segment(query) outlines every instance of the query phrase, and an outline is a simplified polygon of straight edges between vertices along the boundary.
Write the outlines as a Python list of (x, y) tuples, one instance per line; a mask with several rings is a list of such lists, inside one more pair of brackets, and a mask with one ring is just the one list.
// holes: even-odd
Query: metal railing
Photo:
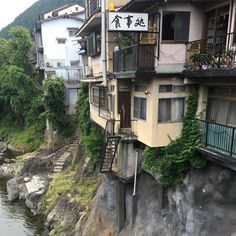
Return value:
[(87, 0), (86, 9), (86, 17), (88, 18), (90, 17), (96, 12), (100, 9), (100, 0)]
[(187, 49), (186, 68), (191, 70), (212, 69), (228, 69), (236, 67), (236, 48), (234, 44), (236, 40), (235, 33), (230, 33), (226, 34), (217, 36), (213, 36), (198, 40), (187, 43)]
[(149, 71), (154, 71), (155, 56), (154, 55), (154, 45), (145, 45), (143, 44), (139, 45), (137, 44), (114, 52), (113, 55), (113, 66), (114, 72), (120, 72), (136, 70)]
[(121, 122), (120, 120), (110, 119), (111, 120), (107, 120), (106, 127), (105, 126), (105, 131), (106, 135), (123, 135), (128, 137), (129, 136), (133, 137), (136, 136), (137, 126), (137, 120), (130, 120), (130, 127), (126, 128), (119, 127), (121, 126)]
[(232, 157), (236, 157), (236, 128), (224, 125), (214, 123), (206, 121), (200, 120), (198, 120), (200, 134), (201, 140), (203, 144), (206, 149), (210, 149), (221, 154)]

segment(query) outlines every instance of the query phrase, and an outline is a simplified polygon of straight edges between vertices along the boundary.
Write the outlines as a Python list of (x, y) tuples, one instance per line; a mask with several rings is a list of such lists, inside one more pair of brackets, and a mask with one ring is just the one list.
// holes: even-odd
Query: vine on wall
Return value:
[(65, 103), (66, 89), (63, 78), (49, 78), (51, 79), (47, 79), (44, 83), (44, 103), (46, 110), (46, 115), (47, 119), (52, 122), (55, 128), (62, 134), (66, 136), (68, 136), (71, 134), (71, 130), (70, 123), (66, 114), (66, 105)]
[(183, 127), (182, 132), (180, 137), (174, 140), (172, 140), (168, 146), (161, 148), (154, 148), (146, 147), (144, 153), (145, 158), (143, 162), (143, 167), (147, 170), (154, 174), (159, 174), (161, 183), (165, 187), (169, 187), (174, 186), (178, 184), (182, 181), (186, 174), (191, 168), (198, 169), (202, 168), (206, 166), (206, 160), (196, 155), (197, 150), (201, 145), (200, 139), (197, 126), (196, 114), (198, 103), (198, 90), (196, 87), (192, 87), (189, 96), (187, 100), (187, 110), (183, 122)]
[(84, 83), (81, 84), (77, 106), (77, 113), (79, 126), (82, 134), (82, 138), (85, 150), (85, 152), (90, 159), (90, 164), (94, 165), (98, 164), (99, 160), (100, 160), (101, 156), (103, 141), (103, 135), (102, 130), (100, 127), (90, 120), (89, 104), (88, 85)]

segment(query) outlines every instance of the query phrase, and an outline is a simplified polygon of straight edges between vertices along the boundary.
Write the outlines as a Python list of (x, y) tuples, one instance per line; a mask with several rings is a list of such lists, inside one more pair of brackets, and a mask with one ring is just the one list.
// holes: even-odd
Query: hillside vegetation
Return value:
[(84, 4), (84, 0), (40, 0), (36, 2), (30, 7), (18, 16), (16, 16), (15, 20), (0, 31), (0, 37), (9, 37), (9, 36), (8, 32), (11, 27), (16, 25), (25, 27), (26, 28), (30, 31), (32, 31), (35, 25), (38, 15), (50, 11), (66, 4), (70, 4), (77, 3), (83, 6)]

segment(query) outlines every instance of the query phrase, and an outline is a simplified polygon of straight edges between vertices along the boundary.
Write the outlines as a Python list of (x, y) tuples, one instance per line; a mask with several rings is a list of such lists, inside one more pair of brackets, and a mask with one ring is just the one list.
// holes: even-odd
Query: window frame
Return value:
[(86, 40), (87, 44), (87, 55), (93, 57), (99, 55), (100, 55), (101, 51), (101, 38), (99, 33), (98, 32), (95, 32), (91, 33), (89, 36), (88, 35)]
[[(186, 85), (182, 84), (160, 84), (158, 88), (158, 92), (162, 94), (163, 93), (175, 93), (173, 94), (180, 93), (185, 93), (186, 91)], [(176, 88), (183, 88), (183, 90), (177, 91), (176, 92)], [(163, 90), (165, 85), (166, 87), (166, 91), (163, 91), (162, 88)]]
[[(206, 120), (210, 122), (211, 123), (215, 123), (231, 127), (236, 127), (236, 124), (231, 123), (229, 120), (231, 109), (232, 104), (236, 102), (236, 87), (230, 87), (224, 86), (226, 87), (212, 86), (208, 86), (208, 97), (206, 113)], [(210, 106), (214, 99), (217, 102), (224, 102), (227, 112), (225, 112), (225, 117), (224, 122), (219, 122), (219, 121), (215, 119), (211, 119), (210, 114)], [(215, 115), (217, 118), (219, 110), (214, 111), (217, 113)], [(223, 94), (228, 90), (229, 93), (227, 94), (228, 93)], [(218, 107), (217, 107), (218, 109), (220, 108)]]
[[(185, 97), (181, 96), (182, 97), (162, 97), (158, 99), (158, 113), (157, 120), (158, 124), (161, 123), (159, 124), (172, 123), (182, 123), (184, 118), (185, 110)], [(161, 121), (160, 118), (160, 100), (170, 100), (170, 118), (169, 120)], [(176, 99), (183, 100), (183, 102), (182, 115), (180, 120), (173, 120), (172, 113), (173, 100), (178, 100)]]
[[(163, 11), (162, 16), (162, 25), (161, 38), (161, 42), (164, 43), (177, 43), (182, 44), (188, 42), (189, 40), (190, 27), (191, 13), (190, 11)], [(163, 39), (164, 30), (164, 18), (165, 14), (175, 14), (174, 29), (174, 38), (172, 39)], [(176, 21), (176, 18), (181, 14), (186, 14), (186, 17), (188, 17), (188, 22), (186, 22), (187, 26), (186, 35), (186, 39), (176, 39), (176, 34), (177, 28), (176, 30), (176, 25), (178, 21), (178, 18)]]
[[(145, 121), (147, 120), (147, 98), (144, 97), (134, 96), (133, 103), (133, 118)], [(145, 106), (145, 110), (141, 110), (144, 108)], [(137, 105), (139, 107), (136, 107), (136, 103)], [(145, 103), (142, 103), (143, 102)]]
[(65, 38), (56, 38), (57, 44), (66, 44), (67, 39)]
[(91, 88), (90, 103), (102, 109), (107, 110), (108, 108), (108, 93), (107, 88), (103, 87), (94, 86), (92, 87)]

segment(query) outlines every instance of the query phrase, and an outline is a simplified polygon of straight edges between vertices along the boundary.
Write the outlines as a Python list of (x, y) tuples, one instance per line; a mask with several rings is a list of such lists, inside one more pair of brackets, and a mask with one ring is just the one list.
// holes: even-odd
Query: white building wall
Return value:
[[(187, 48), (185, 43), (174, 43), (168, 42), (166, 43), (161, 40), (160, 49), (160, 56), (157, 67), (157, 71), (161, 73), (176, 72), (181, 72), (184, 68), (186, 58)], [(186, 12), (190, 12), (190, 18), (189, 37), (189, 41), (198, 40), (202, 38), (203, 31), (202, 31), (204, 23), (204, 14), (202, 11), (192, 4), (188, 4), (184, 3), (183, 4), (177, 3), (175, 4), (168, 4), (160, 9), (161, 15), (163, 15), (163, 11), (171, 11), (175, 12), (179, 11)], [(162, 38), (162, 28), (160, 34)], [(161, 18), (161, 27), (162, 25), (162, 17)]]
[(58, 15), (61, 16), (59, 15), (71, 14), (77, 12), (78, 12), (84, 11), (84, 8), (77, 4), (72, 6), (71, 6), (65, 9), (58, 11)]
[[(46, 21), (42, 23), (42, 40), (44, 48), (44, 54), (45, 62), (48, 60), (56, 60), (54, 59), (64, 60), (65, 67), (66, 66), (70, 66), (70, 61), (73, 61), (78, 60), (78, 56), (79, 46), (77, 43), (77, 39), (74, 35), (74, 37), (69, 37), (69, 32), (68, 28), (80, 28), (83, 24), (84, 23), (80, 20), (72, 19), (70, 18), (66, 19), (62, 18), (59, 18), (47, 21)], [(64, 44), (58, 44), (57, 39), (66, 39), (66, 43)]]
[[(56, 18), (46, 21), (42, 22), (41, 28), (42, 42), (44, 49), (44, 59), (45, 75), (49, 74), (52, 76), (61, 77), (66, 80), (67, 93), (66, 98), (66, 102), (68, 106), (67, 110), (68, 114), (75, 114), (75, 105), (77, 101), (77, 91), (79, 87), (79, 80), (82, 76), (83, 61), (81, 56), (78, 53), (80, 48), (77, 42), (78, 38), (74, 36), (69, 36), (69, 29), (79, 29), (83, 24), (84, 21), (70, 18)], [(57, 39), (64, 39), (66, 40), (65, 44), (59, 44)], [(80, 65), (71, 66), (71, 61), (78, 61)], [(80, 16), (84, 16), (84, 14), (80, 14)]]

